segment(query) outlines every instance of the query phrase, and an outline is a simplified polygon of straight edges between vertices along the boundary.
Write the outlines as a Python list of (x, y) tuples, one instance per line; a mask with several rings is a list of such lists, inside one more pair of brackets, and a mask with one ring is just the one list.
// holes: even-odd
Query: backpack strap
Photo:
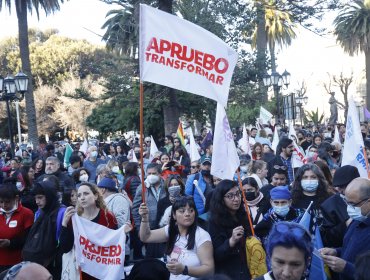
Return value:
[(194, 177), (193, 179), (192, 186), (193, 187), (192, 192), (192, 196), (194, 196), (195, 188), (195, 186), (193, 182), (195, 181), (193, 180), (199, 180), (199, 173), (197, 173)]

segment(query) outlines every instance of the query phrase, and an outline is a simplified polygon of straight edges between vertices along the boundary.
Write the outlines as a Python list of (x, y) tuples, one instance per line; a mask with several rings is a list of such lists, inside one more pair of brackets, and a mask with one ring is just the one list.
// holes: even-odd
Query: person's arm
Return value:
[(149, 212), (148, 208), (145, 203), (142, 203), (139, 208), (138, 212), (142, 219), (141, 219), (139, 235), (141, 241), (145, 243), (163, 243), (167, 241), (167, 237), (166, 235), (165, 228), (158, 229), (156, 230), (152, 230), (150, 229), (149, 220)]
[(192, 267), (188, 267), (188, 275), (196, 278), (211, 275), (214, 273), (214, 266), (213, 249), (212, 242), (210, 241), (205, 241), (197, 250), (197, 254), (201, 264), (200, 266)]
[(117, 220), (118, 226), (119, 227), (123, 226), (129, 219), (130, 217), (130, 209), (129, 204), (125, 198), (121, 195), (117, 195), (117, 196), (113, 198), (112, 208), (112, 212)]
[(196, 175), (191, 175), (186, 181), (185, 190), (185, 194), (188, 195), (193, 195), (193, 183), (195, 176)]
[(71, 217), (76, 213), (75, 207), (71, 206), (66, 209), (63, 217), (61, 231), (59, 239), (59, 243), (61, 250), (62, 253), (67, 253), (72, 249), (74, 242), (74, 237), (72, 225), (71, 221)]
[(138, 211), (139, 211), (140, 204), (142, 203), (142, 197), (141, 192), (142, 194), (141, 185), (137, 188), (133, 201), (132, 212), (132, 216), (134, 221), (136, 230), (138, 231), (140, 228), (140, 223), (141, 219)]

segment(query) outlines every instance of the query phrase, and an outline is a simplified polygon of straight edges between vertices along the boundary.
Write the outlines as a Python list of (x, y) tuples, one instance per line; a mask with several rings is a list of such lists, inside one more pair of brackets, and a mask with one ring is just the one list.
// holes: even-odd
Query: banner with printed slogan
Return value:
[(217, 101), (226, 107), (228, 98), (230, 84), (234, 68), (237, 61), (237, 52), (216, 36), (203, 28), (179, 17), (142, 4), (140, 4), (140, 48), (139, 52), (140, 68), (140, 80), (159, 84), (206, 97)]
[(74, 237), (74, 241), (77, 263), (82, 271), (96, 278), (105, 280), (112, 279), (124, 279), (124, 274), (125, 242), (126, 236), (123, 226), (117, 230), (113, 230), (106, 227), (82, 218), (75, 214), (72, 218)]
[(368, 165), (367, 161), (366, 154), (364, 154), (364, 144), (361, 132), (359, 118), (357, 110), (353, 99), (350, 99), (347, 117), (346, 130), (345, 137), (342, 160), (342, 166), (351, 165), (357, 167), (359, 172), (360, 176), (364, 178), (368, 178), (367, 165)]

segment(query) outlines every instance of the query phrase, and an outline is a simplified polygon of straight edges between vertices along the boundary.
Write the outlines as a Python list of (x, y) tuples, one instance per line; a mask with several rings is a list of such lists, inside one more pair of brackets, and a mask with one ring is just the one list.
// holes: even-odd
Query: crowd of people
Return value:
[[(195, 139), (200, 159), (191, 160), (189, 139), (182, 140), (176, 133), (166, 136), (154, 156), (150, 151), (152, 137), (145, 137), (143, 151), (144, 174), (141, 174), (139, 140), (135, 139), (91, 145), (84, 150), (81, 143), (70, 144), (74, 151), (68, 158), (67, 167), (63, 164), (66, 158), (65, 142), (51, 142), (33, 149), (31, 145), (13, 155), (8, 147), (4, 149), (0, 161), (0, 279), (97, 279), (87, 273), (79, 270), (74, 251), (74, 229), (71, 218), (75, 215), (111, 229), (123, 228), (126, 235), (125, 266), (134, 265), (126, 279), (259, 279), (294, 280), (309, 279), (313, 257), (318, 257), (325, 265), (328, 279), (349, 280), (370, 279), (370, 180), (361, 177), (356, 167), (341, 164), (341, 155), (346, 126), (338, 124), (339, 142), (334, 142), (334, 127), (295, 127), (297, 137), (293, 140), (283, 127), (279, 132), (279, 142), (276, 148), (272, 146), (273, 134), (271, 126), (252, 128), (248, 131), (251, 152), (244, 151), (237, 141), (242, 137), (240, 129), (234, 129), (234, 138), (240, 158), (240, 165), (233, 180), (221, 179), (211, 174), (213, 148), (211, 132), (204, 127)], [(308, 163), (296, 168), (292, 162), (295, 141)], [(253, 263), (253, 254), (248, 246), (252, 239), (265, 256), (256, 267)], [(367, 124), (362, 124), (361, 128), (367, 156), (370, 160), (370, 130)], [(320, 233), (323, 245), (318, 249), (314, 244), (316, 232)], [(310, 217), (308, 227), (301, 222), (308, 213)], [(145, 179), (142, 187), (141, 175)]]

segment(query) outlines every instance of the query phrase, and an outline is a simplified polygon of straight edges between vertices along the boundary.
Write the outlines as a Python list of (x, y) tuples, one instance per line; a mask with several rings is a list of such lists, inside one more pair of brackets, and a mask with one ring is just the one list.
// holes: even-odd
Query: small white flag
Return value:
[(268, 124), (268, 123), (271, 119), (273, 116), (270, 112), (261, 106), (260, 109), (260, 115), (259, 117), (260, 121), (264, 124)]
[(224, 107), (219, 103), (217, 103), (217, 107), (215, 127), (214, 136), (212, 162), (211, 170), (211, 174), (219, 178), (224, 179), (228, 179), (233, 180), (236, 171), (240, 164), (239, 158), (237, 152), (237, 150), (233, 138), (233, 134), (230, 127), (226, 114)]
[(191, 127), (190, 127), (188, 131), (189, 132), (190, 148), (190, 158), (193, 163), (193, 161), (197, 161), (201, 158), (197, 147), (193, 133)]
[(298, 140), (297, 134), (296, 136), (296, 132), (294, 128), (293, 123), (292, 121), (289, 121), (289, 136), (288, 134), (289, 139), (293, 139), (291, 140), (296, 141)]
[(156, 153), (158, 153), (158, 151), (159, 151), (157, 146), (152, 136), (151, 137), (150, 153), (150, 159), (151, 161), (154, 157), (155, 158)]
[(341, 144), (339, 133), (337, 126), (336, 124), (335, 126), (335, 131), (333, 143), (337, 143)]
[(245, 123), (243, 125), (242, 138), (238, 141), (239, 147), (242, 151), (243, 154), (247, 154), (251, 156), (252, 157), (251, 153), (251, 149), (249, 141), (249, 137), (247, 133)]
[(277, 151), (276, 151), (279, 141), (279, 135), (278, 128), (279, 127), (275, 126), (273, 138), (272, 144), (272, 148), (275, 153), (275, 155)]
[(83, 143), (80, 147), (79, 151), (83, 152), (85, 154), (85, 156), (88, 150), (88, 145), (89, 147), (88, 142), (86, 138), (85, 139)]
[(349, 101), (349, 105), (347, 117), (346, 131), (344, 145), (342, 160), (342, 166), (351, 165), (357, 167), (359, 172), (360, 176), (364, 178), (368, 178), (368, 174), (367, 167), (368, 164), (366, 155), (364, 155), (364, 144), (361, 132), (359, 118), (357, 110), (353, 99), (351, 98)]

